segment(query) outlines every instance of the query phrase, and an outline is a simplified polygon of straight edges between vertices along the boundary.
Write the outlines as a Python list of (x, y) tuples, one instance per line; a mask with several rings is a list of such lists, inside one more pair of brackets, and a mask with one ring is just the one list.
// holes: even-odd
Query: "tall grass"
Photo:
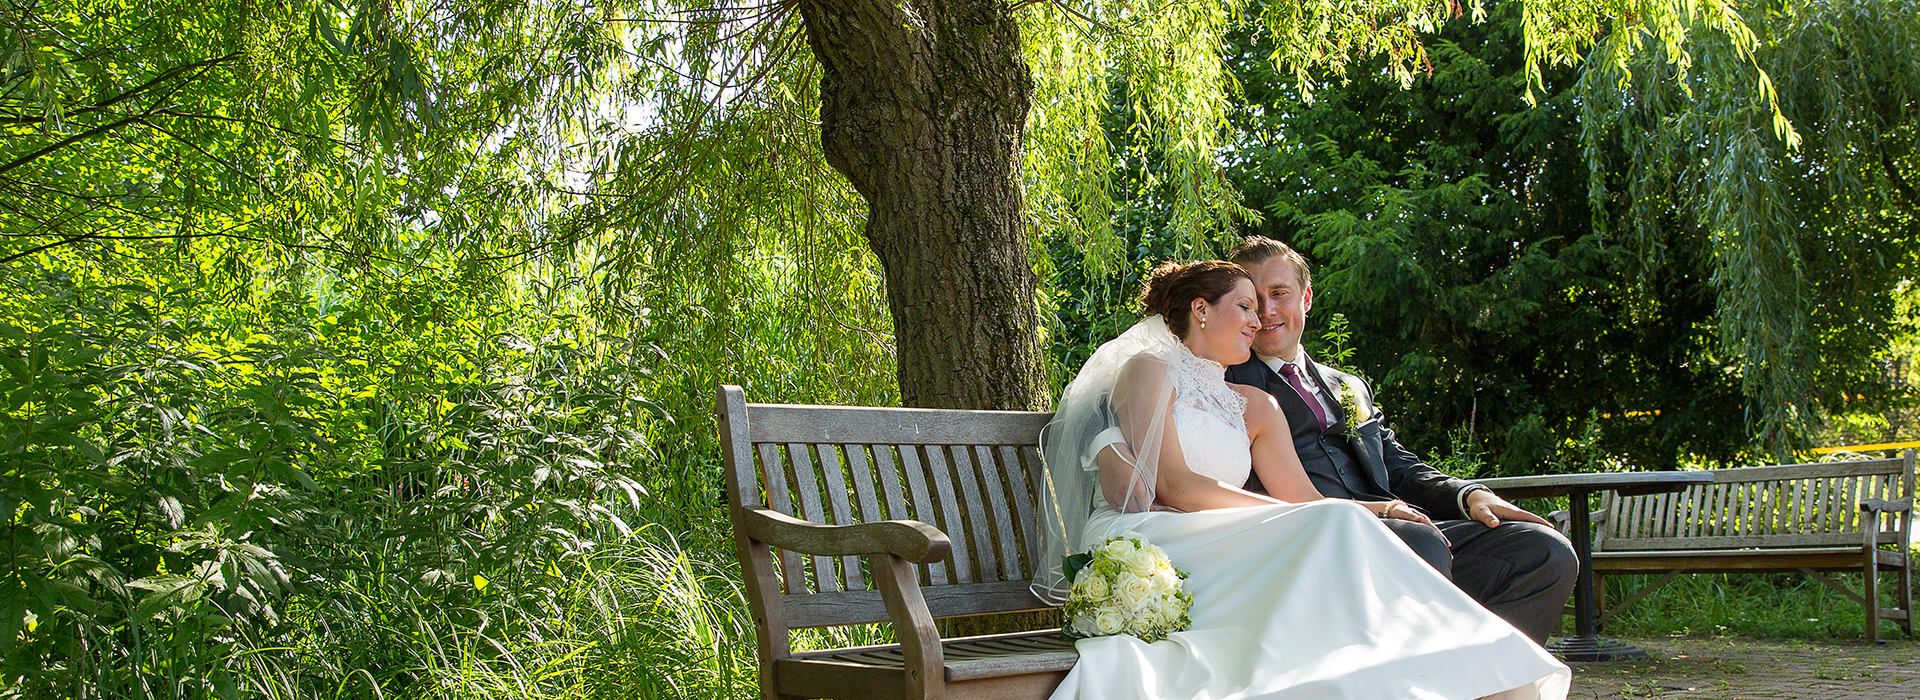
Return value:
[(709, 561), (683, 548), (661, 529), (648, 527), (597, 554), (564, 565), (570, 585), (541, 592), (498, 590), (464, 605), (448, 606), (441, 592), (410, 585), (379, 573), (340, 580), (334, 598), (295, 613), (286, 634), (259, 640), (239, 654), (249, 672), (237, 692), (268, 698), (380, 697), (449, 699), (670, 698), (746, 697), (755, 684), (751, 629), (737, 583), (724, 572), (732, 564)]
[[(1608, 622), (1606, 633), (1633, 636), (1658, 636), (1688, 634), (1726, 634), (1742, 636), (1789, 638), (1859, 638), (1865, 634), (1864, 606), (1802, 573), (1772, 574), (1683, 574)], [(1619, 602), (1659, 577), (1648, 575), (1609, 576), (1605, 578), (1607, 600)], [(1883, 604), (1897, 601), (1897, 578), (1882, 573), (1879, 590)], [(1828, 575), (1855, 591), (1860, 590), (1862, 574), (1838, 573)], [(1902, 634), (1892, 620), (1882, 620), (1882, 636)]]
[[(755, 399), (851, 402), (846, 395), (786, 396), (778, 387), (825, 386), (878, 403), (891, 385), (884, 364), (851, 362), (827, 372), (811, 360), (764, 364), (761, 354), (818, 341), (793, 337), (807, 320), (762, 315), (748, 343), (697, 354), (705, 338), (680, 338), (655, 324), (612, 337), (585, 320), (516, 303), (467, 299), (456, 288), (420, 307), (433, 318), (395, 318), (376, 308), (333, 306), (299, 294), (275, 294), (250, 310), (190, 289), (156, 289), (49, 274), (0, 282), (0, 472), (0, 559), (0, 698), (698, 698), (751, 696), (756, 680), (754, 646), (719, 496), (722, 480), (711, 414), (714, 382), (759, 384)], [(796, 634), (796, 646), (884, 641), (885, 627)]]

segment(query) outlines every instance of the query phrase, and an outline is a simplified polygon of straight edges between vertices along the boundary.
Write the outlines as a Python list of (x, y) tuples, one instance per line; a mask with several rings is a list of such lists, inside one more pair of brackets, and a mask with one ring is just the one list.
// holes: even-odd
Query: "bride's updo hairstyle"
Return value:
[(1178, 337), (1185, 338), (1189, 332), (1191, 302), (1197, 298), (1206, 300), (1210, 304), (1215, 304), (1235, 287), (1240, 280), (1252, 281), (1251, 275), (1235, 263), (1218, 260), (1208, 260), (1186, 263), (1169, 261), (1162, 263), (1151, 272), (1143, 288), (1141, 302), (1146, 313), (1162, 315), (1170, 330)]

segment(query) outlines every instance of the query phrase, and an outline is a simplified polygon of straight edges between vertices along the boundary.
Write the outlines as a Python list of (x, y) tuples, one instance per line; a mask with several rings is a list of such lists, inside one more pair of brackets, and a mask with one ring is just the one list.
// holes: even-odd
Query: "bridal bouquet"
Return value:
[(1163, 550), (1136, 537), (1111, 537), (1103, 546), (1085, 553), (1064, 557), (1066, 578), (1073, 583), (1064, 609), (1069, 621), (1063, 633), (1070, 638), (1130, 634), (1149, 643), (1163, 639), (1170, 633), (1189, 629), (1192, 623), (1188, 613), (1192, 600), (1191, 595), (1182, 590), (1182, 582), (1189, 574), (1174, 568)]

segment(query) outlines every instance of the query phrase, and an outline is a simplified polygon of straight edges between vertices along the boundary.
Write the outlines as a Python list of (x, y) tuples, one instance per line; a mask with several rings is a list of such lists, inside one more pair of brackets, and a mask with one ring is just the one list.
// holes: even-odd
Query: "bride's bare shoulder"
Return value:
[(1257, 431), (1264, 426), (1273, 425), (1284, 426), (1286, 419), (1273, 396), (1262, 389), (1251, 386), (1229, 383), (1229, 386), (1246, 398), (1245, 416), (1250, 431)]

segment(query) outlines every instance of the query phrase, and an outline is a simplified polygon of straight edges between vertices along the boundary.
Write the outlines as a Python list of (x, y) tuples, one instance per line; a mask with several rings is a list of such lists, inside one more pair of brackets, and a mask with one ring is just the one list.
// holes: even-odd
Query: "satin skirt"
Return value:
[(1150, 645), (1128, 635), (1077, 640), (1080, 660), (1053, 695), (1053, 700), (1215, 700), (1244, 699), (1469, 700), (1488, 696), (1505, 700), (1565, 700), (1571, 673), (1545, 650), (1466, 595), (1417, 556), (1363, 507), (1346, 500), (1331, 499), (1303, 504), (1262, 506), (1194, 512), (1097, 513), (1088, 526), (1087, 547), (1114, 535), (1135, 534), (1164, 549), (1177, 567), (1190, 573), (1184, 584), (1193, 597), (1192, 628)]

